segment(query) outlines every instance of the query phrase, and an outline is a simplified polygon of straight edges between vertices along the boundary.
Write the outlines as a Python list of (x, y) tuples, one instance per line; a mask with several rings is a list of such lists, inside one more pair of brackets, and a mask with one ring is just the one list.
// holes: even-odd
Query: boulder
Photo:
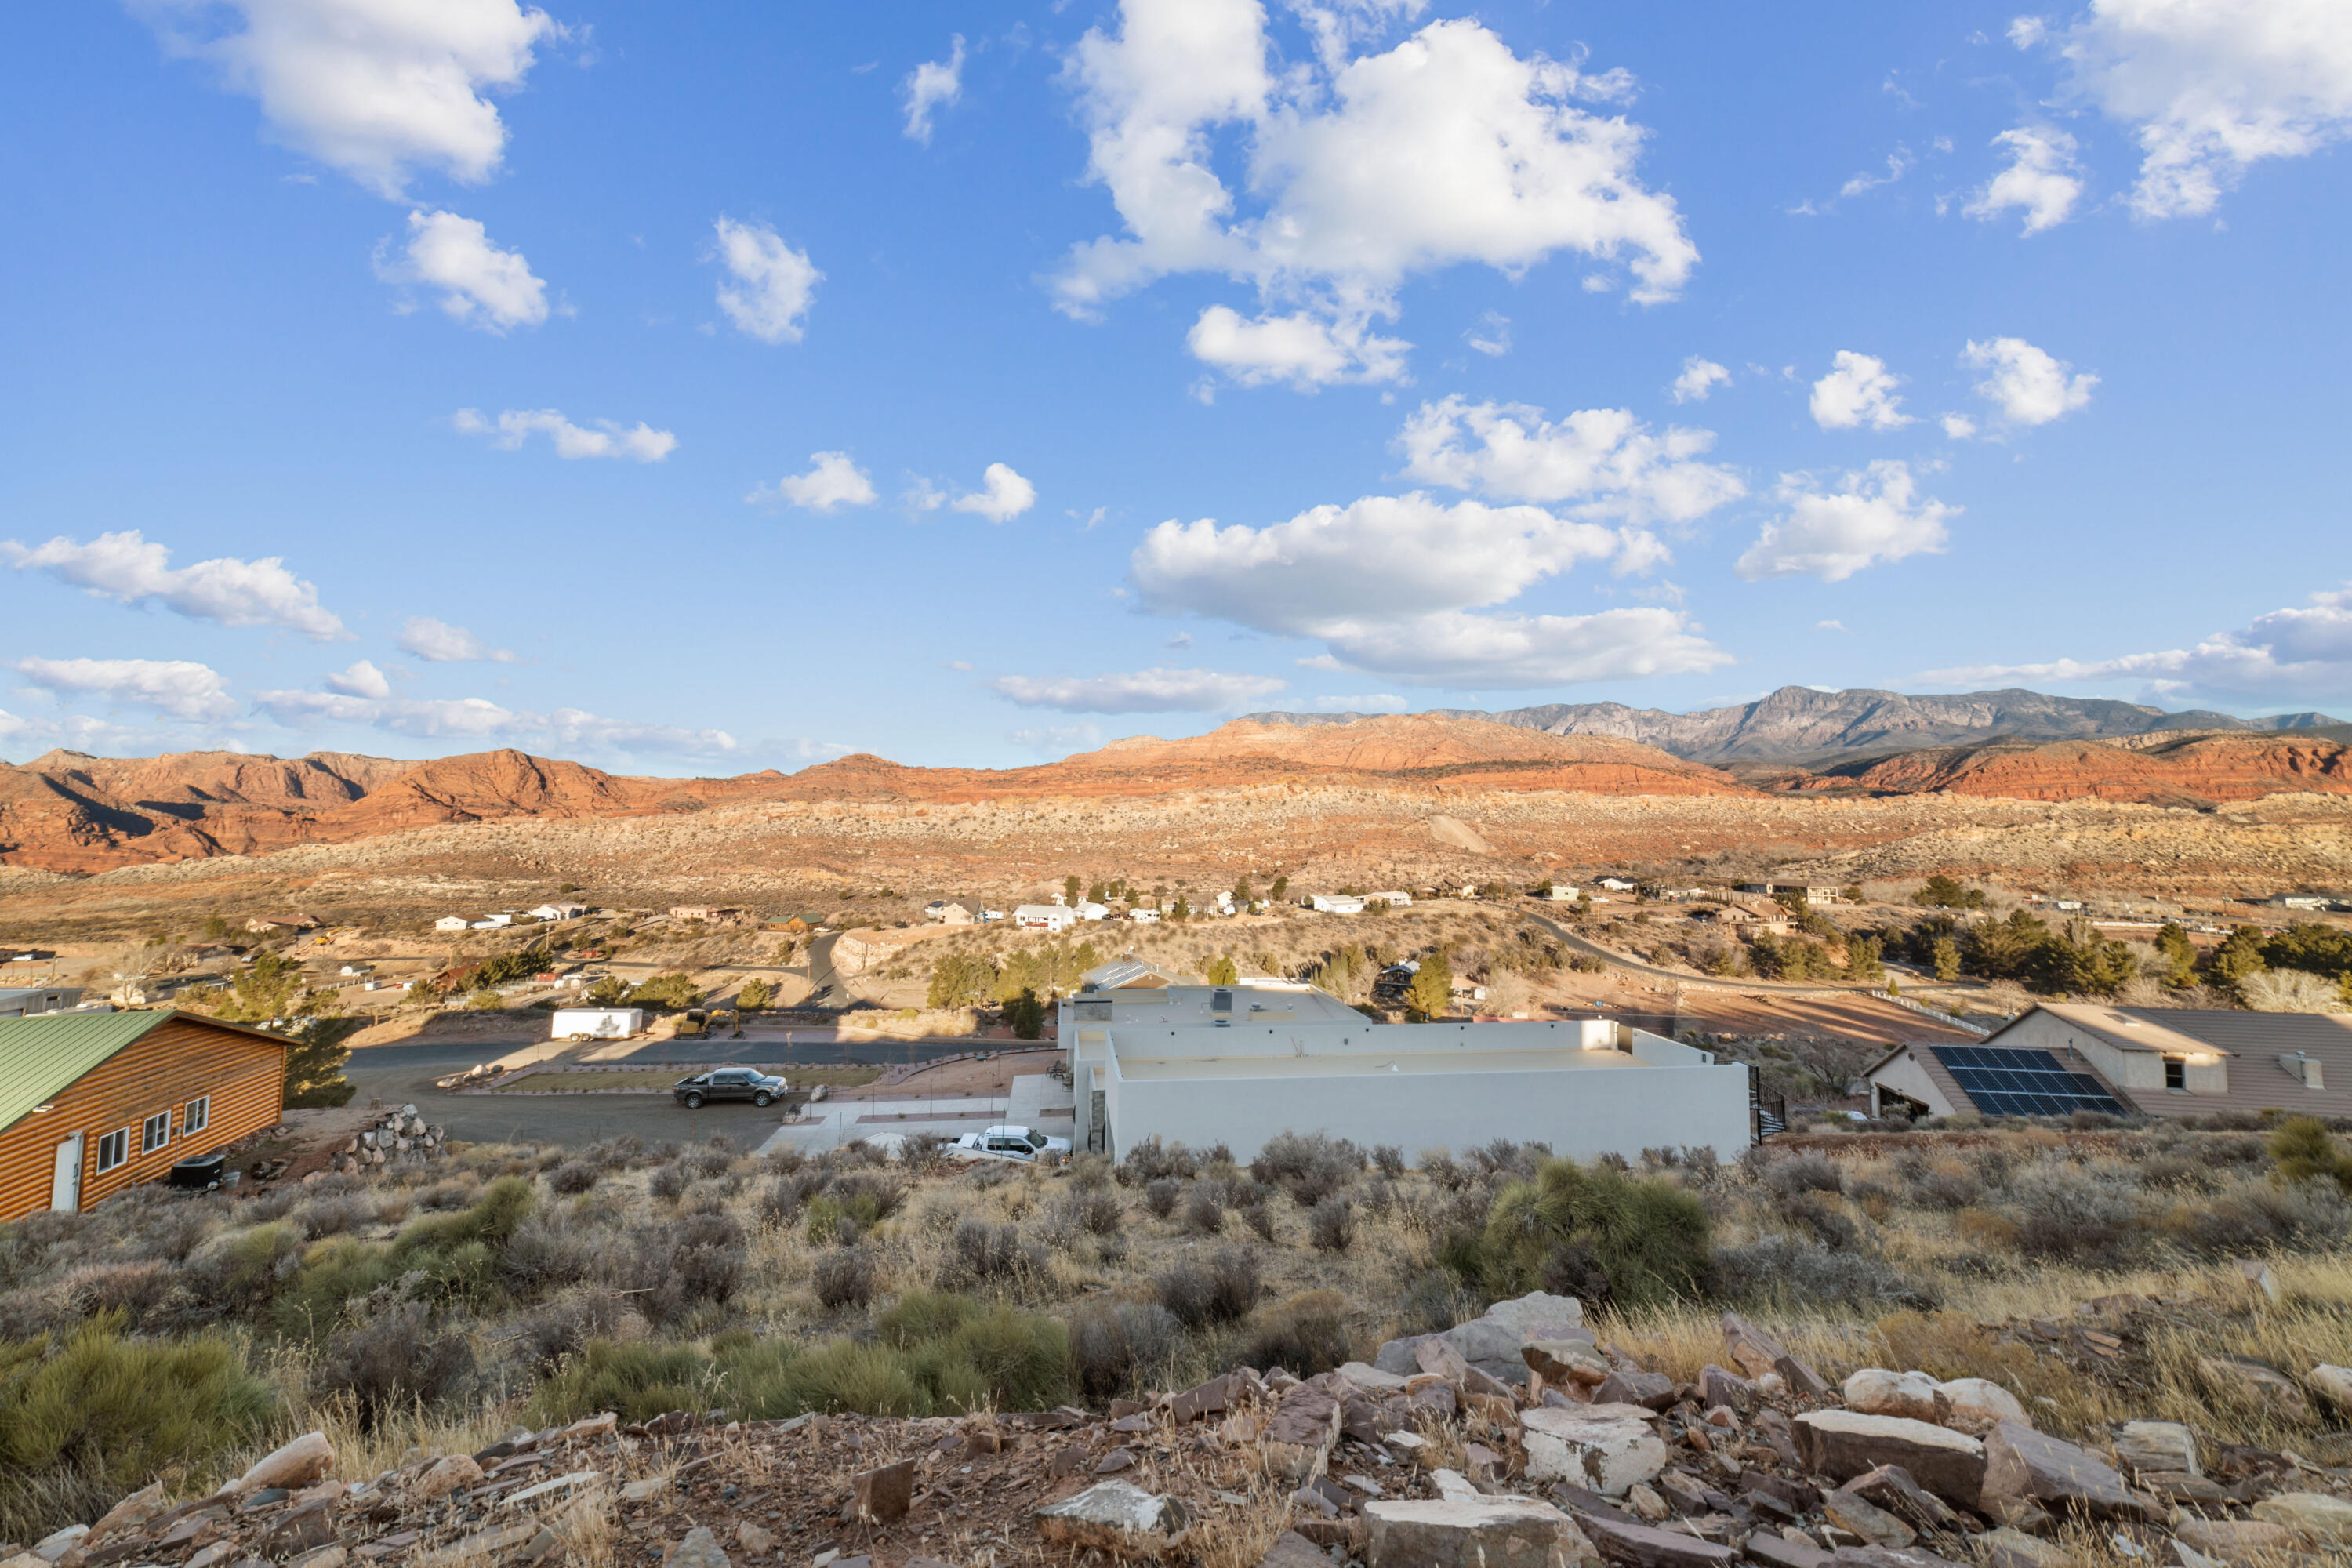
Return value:
[(1402, 1338), (1383, 1342), (1375, 1355), (1374, 1370), (1409, 1378), (1422, 1370), (1417, 1354), (1422, 1344), (1438, 1339), (1433, 1333)]
[(1531, 1499), (1475, 1497), (1431, 1500), (1376, 1500), (1364, 1506), (1369, 1532), (1364, 1556), (1368, 1568), (1572, 1568), (1596, 1561), (1593, 1545), (1575, 1521), (1555, 1506)]
[(1942, 1425), (1981, 1437), (2000, 1421), (2007, 1420), (2028, 1426), (2032, 1425), (2021, 1403), (2006, 1387), (1983, 1378), (1959, 1378), (1935, 1384), (1938, 1414), (1933, 1418)]
[(856, 1474), (853, 1479), (854, 1503), (857, 1517), (869, 1523), (889, 1523), (906, 1516), (911, 1505), (918, 1460), (908, 1459)]
[(161, 1482), (156, 1482), (121, 1500), (89, 1528), (89, 1536), (93, 1542), (104, 1539), (119, 1530), (136, 1529), (169, 1509)]
[(327, 1475), (336, 1461), (335, 1450), (321, 1430), (300, 1435), (254, 1463), (238, 1479), (224, 1489), (226, 1494), (239, 1495), (268, 1488), (295, 1489), (307, 1486)]
[(1830, 1386), (1811, 1366), (1792, 1355), (1783, 1346), (1737, 1313), (1726, 1311), (1720, 1323), (1727, 1352), (1736, 1365), (1759, 1380), (1769, 1373), (1780, 1377), (1789, 1389), (1801, 1395), (1816, 1396), (1827, 1393)]
[(1349, 1362), (1339, 1368), (1339, 1375), (1367, 1394), (1382, 1394), (1403, 1392), (1407, 1379), (1402, 1374), (1385, 1371), (1365, 1363)]
[(1922, 1488), (1900, 1466), (1885, 1465), (1849, 1480), (1842, 1489), (1871, 1502), (1919, 1529), (1960, 1529), (1961, 1520), (1949, 1506)]
[(469, 1455), (452, 1455), (440, 1459), (425, 1471), (409, 1488), (411, 1499), (421, 1501), (436, 1500), (457, 1489), (478, 1484), (485, 1477), (482, 1468)]
[(1560, 1480), (1607, 1496), (1622, 1496), (1631, 1486), (1654, 1478), (1666, 1467), (1668, 1450), (1642, 1412), (1622, 1406), (1597, 1405), (1586, 1407), (1539, 1407), (1520, 1413), (1526, 1475), (1534, 1481)]
[(1223, 1414), (1239, 1395), (1242, 1380), (1231, 1373), (1211, 1380), (1175, 1395), (1170, 1400), (1169, 1412), (1171, 1418), (1181, 1425), (1211, 1415)]
[(1270, 1470), (1295, 1485), (1303, 1485), (1324, 1472), (1331, 1447), (1337, 1442), (1342, 1425), (1341, 1404), (1330, 1394), (1310, 1384), (1301, 1384), (1282, 1396), (1262, 1433)]
[(2209, 1382), (2221, 1391), (2252, 1400), (2280, 1418), (2299, 1424), (2310, 1418), (2308, 1401), (2293, 1381), (2265, 1363), (2243, 1358), (2210, 1356), (2199, 1358), (2199, 1368)]
[(2046, 1542), (2005, 1525), (1979, 1537), (1978, 1543), (1987, 1553), (1989, 1563), (1993, 1553), (2006, 1552), (2035, 1568), (2065, 1568), (2074, 1562), (2071, 1552), (2053, 1542)]
[(1843, 1481), (1885, 1465), (1900, 1465), (1922, 1488), (1959, 1507), (1974, 1508), (1982, 1488), (1987, 1460), (1982, 1442), (1948, 1428), (1906, 1418), (1872, 1415), (1838, 1409), (1801, 1414), (1793, 1424), (1796, 1443), (1807, 1469)]
[(2161, 1522), (2168, 1511), (2150, 1499), (2129, 1489), (2119, 1472), (2083, 1448), (2021, 1425), (2004, 1422), (1997, 1426), (1983, 1442), (1985, 1463), (1981, 1499), (1988, 1507), (1999, 1500), (2032, 1501), (2055, 1513), (2072, 1513), (2099, 1520)]
[(1830, 1522), (1877, 1545), (1899, 1548), (1911, 1545), (1916, 1538), (1916, 1532), (1897, 1517), (1853, 1491), (1842, 1489), (1831, 1493), (1823, 1501), (1823, 1515)]
[(1276, 1540), (1259, 1564), (1259, 1568), (1332, 1568), (1331, 1559), (1323, 1550), (1295, 1531), (1286, 1529)]
[(1727, 1568), (1738, 1561), (1738, 1549), (1700, 1539), (1693, 1534), (1603, 1517), (1587, 1515), (1579, 1522), (1606, 1561), (1631, 1568)]
[(1150, 1493), (1126, 1481), (1110, 1480), (1096, 1484), (1072, 1497), (1037, 1510), (1034, 1516), (1041, 1534), (1048, 1541), (1081, 1549), (1095, 1548), (1113, 1556), (1160, 1555), (1181, 1538), (1188, 1521), (1181, 1505), (1171, 1499)]
[(2300, 1543), (2299, 1534), (2285, 1525), (2263, 1520), (2212, 1520), (2192, 1517), (2184, 1518), (2174, 1529), (2178, 1538), (2198, 1551), (2226, 1563), (2236, 1563), (2254, 1555), (2275, 1556), (2294, 1552)]
[(2318, 1545), (2336, 1547), (2352, 1545), (2352, 1502), (2325, 1494), (2306, 1492), (2282, 1493), (2256, 1503), (2252, 1510), (2257, 1520), (2283, 1526)]
[(2137, 1421), (2124, 1424), (2116, 1436), (2114, 1446), (2118, 1461), (2132, 1472), (2170, 1473), (2192, 1478), (2201, 1475), (2194, 1432), (2183, 1424), (2167, 1422)]
[(1702, 1367), (1699, 1381), (1702, 1405), (1711, 1408), (1718, 1406), (1727, 1407), (1742, 1415), (1748, 1415), (1754, 1405), (1757, 1396), (1756, 1385), (1748, 1379), (1712, 1363)]
[(1784, 1535), (1759, 1529), (1744, 1542), (1744, 1550), (1748, 1557), (1767, 1568), (1824, 1568), (1831, 1561), (1830, 1554), (1805, 1542), (1790, 1541)]
[(688, 1531), (667, 1559), (667, 1568), (732, 1568), (731, 1560), (709, 1527), (697, 1526)]
[(1641, 1405), (1653, 1410), (1663, 1411), (1675, 1403), (1677, 1391), (1674, 1380), (1663, 1374), (1636, 1370), (1614, 1372), (1594, 1390), (1595, 1402)]
[(1927, 1422), (1939, 1420), (1936, 1381), (1921, 1372), (1897, 1372), (1868, 1367), (1853, 1373), (1844, 1381), (1841, 1392), (1846, 1408), (1864, 1414), (1901, 1417)]
[(1523, 1341), (1580, 1337), (1590, 1340), (1580, 1299), (1538, 1291), (1492, 1304), (1483, 1317), (1518, 1332)]
[(2352, 1410), (2352, 1368), (2323, 1363), (2313, 1367), (2305, 1381), (2313, 1390), (2340, 1410)]
[[(1423, 1342), (1415, 1352), (1420, 1370), (1459, 1384), (1466, 1392), (1511, 1398), (1511, 1386), (1472, 1365), (1443, 1335)], [(1525, 1366), (1516, 1361), (1512, 1363), (1524, 1382)]]
[(1576, 1339), (1530, 1341), (1521, 1345), (1519, 1353), (1526, 1367), (1542, 1375), (1549, 1384), (1555, 1386), (1579, 1385), (1594, 1388), (1612, 1375), (1614, 1369), (1590, 1341)]

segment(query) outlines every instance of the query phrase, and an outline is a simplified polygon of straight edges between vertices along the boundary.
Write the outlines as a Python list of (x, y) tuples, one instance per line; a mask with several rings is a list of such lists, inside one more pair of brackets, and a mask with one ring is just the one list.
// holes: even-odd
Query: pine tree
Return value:
[(1425, 1022), (1444, 1016), (1451, 1007), (1453, 977), (1449, 961), (1441, 949), (1432, 952), (1421, 960), (1419, 967), (1407, 989), (1405, 998), (1409, 1010)]
[(1210, 985), (1231, 985), (1238, 983), (1239, 975), (1237, 964), (1230, 955), (1218, 955), (1205, 968), (1204, 980)]
[(294, 1034), (295, 1043), (288, 1052), (283, 1103), (289, 1108), (341, 1107), (352, 1098), (356, 1089), (343, 1078), (343, 1068), (351, 1054), (340, 1042), (351, 1031), (352, 1020), (312, 1019)]

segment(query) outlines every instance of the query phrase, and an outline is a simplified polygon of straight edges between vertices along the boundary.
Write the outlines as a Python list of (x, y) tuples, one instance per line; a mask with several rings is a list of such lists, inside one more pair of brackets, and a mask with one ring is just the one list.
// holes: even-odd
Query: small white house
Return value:
[(551, 1039), (623, 1039), (643, 1032), (645, 1014), (642, 1008), (625, 1007), (559, 1008), (551, 1016)]
[(1390, 890), (1370, 893), (1366, 900), (1379, 900), (1387, 903), (1392, 908), (1402, 908), (1410, 905), (1414, 901), (1409, 893), (1400, 890)]
[(1637, 885), (1634, 881), (1613, 876), (1605, 876), (1596, 879), (1596, 886), (1614, 892), (1629, 892), (1636, 890)]
[(1144, 924), (1158, 923), (1160, 920), (1160, 913), (1158, 910), (1146, 908), (1138, 908), (1129, 910), (1129, 918), (1132, 922)]
[(1577, 886), (1554, 882), (1545, 896), (1549, 901), (1572, 902), (1578, 898), (1581, 889)]
[(375, 969), (373, 964), (362, 963), (354, 963), (342, 965), (340, 972), (342, 976), (351, 977), (359, 977), (372, 974)]
[(488, 915), (484, 919), (472, 922), (469, 930), (492, 930), (508, 928), (513, 924), (515, 917), (510, 911)]
[(2326, 910), (2330, 908), (2332, 900), (2326, 895), (2304, 893), (2279, 893), (2268, 901), (2274, 906), (2293, 910), (2309, 911)]
[(587, 905), (577, 903), (545, 903), (528, 911), (531, 919), (542, 921), (557, 921), (584, 917), (589, 911)]
[(1318, 912), (1346, 915), (1359, 915), (1364, 911), (1366, 901), (1363, 897), (1353, 895), (1328, 895), (1318, 894), (1311, 897), (1309, 907)]
[(1108, 906), (1097, 902), (1083, 900), (1075, 907), (1075, 913), (1079, 920), (1089, 921), (1100, 921), (1106, 919), (1109, 912)]
[(438, 931), (456, 931), (472, 929), (476, 923), (467, 917), (457, 915), (441, 917), (435, 923), (435, 929)]
[(1057, 932), (1067, 929), (1077, 918), (1076, 911), (1062, 904), (1024, 904), (1017, 907), (1013, 917), (1014, 927), (1024, 930), (1040, 930)]

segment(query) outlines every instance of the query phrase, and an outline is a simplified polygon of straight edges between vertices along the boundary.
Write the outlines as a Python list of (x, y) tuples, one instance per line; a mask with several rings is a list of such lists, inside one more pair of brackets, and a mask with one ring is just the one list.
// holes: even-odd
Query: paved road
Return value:
[[(774, 1114), (745, 1105), (709, 1106), (695, 1114), (656, 1096), (584, 1095), (565, 1097), (453, 1093), (435, 1089), (435, 1079), (490, 1060), (528, 1040), (519, 1037), (504, 1042), (474, 1039), (373, 1047), (353, 1051), (344, 1075), (357, 1088), (353, 1105), (415, 1103), (425, 1120), (444, 1125), (453, 1137), (473, 1142), (514, 1142), (576, 1148), (626, 1131), (651, 1141), (684, 1139), (723, 1131), (739, 1141), (765, 1139), (777, 1125)], [(707, 1041), (652, 1041), (611, 1064), (740, 1061), (782, 1068), (849, 1063), (885, 1066), (951, 1056), (976, 1048), (971, 1039), (839, 1043), (720, 1039)]]
[(811, 988), (806, 1005), (842, 1005), (854, 999), (847, 984), (834, 967), (833, 952), (841, 934), (837, 932), (818, 938), (810, 942), (806, 968)]

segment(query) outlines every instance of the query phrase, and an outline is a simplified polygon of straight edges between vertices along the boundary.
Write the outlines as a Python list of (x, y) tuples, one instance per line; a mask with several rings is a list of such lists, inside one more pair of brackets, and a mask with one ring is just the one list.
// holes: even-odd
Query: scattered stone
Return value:
[(2020, 1400), (2004, 1386), (1983, 1378), (1961, 1378), (1937, 1384), (1935, 1390), (1938, 1409), (1937, 1422), (1980, 1438), (2000, 1421), (2007, 1420), (2029, 1426), (2033, 1425)]
[(1373, 1394), (1402, 1393), (1405, 1386), (1406, 1379), (1404, 1375), (1360, 1362), (1349, 1362), (1339, 1367), (1339, 1375), (1363, 1391)]
[(1626, 1406), (1598, 1405), (1570, 1408), (1542, 1407), (1520, 1413), (1527, 1475), (1532, 1480), (1563, 1480), (1610, 1497), (1622, 1496), (1632, 1485), (1655, 1478), (1664, 1468), (1669, 1455), (1664, 1444), (1640, 1413)]
[(1737, 1313), (1727, 1311), (1720, 1321), (1727, 1350), (1735, 1363), (1759, 1380), (1768, 1375), (1778, 1376), (1788, 1388), (1801, 1395), (1817, 1396), (1827, 1393), (1830, 1385), (1808, 1364), (1790, 1354), (1780, 1344)]
[(2210, 1520), (2191, 1517), (2183, 1519), (2174, 1529), (2179, 1539), (2196, 1550), (2227, 1563), (2238, 1563), (2257, 1554), (2271, 1555), (2293, 1552), (2300, 1542), (2298, 1532), (2283, 1523), (2262, 1520)]
[(2339, 1547), (2352, 1544), (2352, 1502), (2325, 1494), (2307, 1492), (2290, 1492), (2273, 1496), (2253, 1505), (2252, 1511), (2257, 1520), (2281, 1525), (2318, 1544)]
[(1440, 1468), (1430, 1472), (1430, 1479), (1443, 1500), (1479, 1501), (1484, 1494), (1462, 1474), (1452, 1469)]
[(1132, 1450), (1123, 1447), (1114, 1447), (1105, 1454), (1093, 1467), (1093, 1473), (1098, 1475), (1113, 1475), (1132, 1468), (1138, 1462)]
[(1259, 1568), (1332, 1568), (1330, 1560), (1323, 1550), (1295, 1531), (1286, 1530), (1278, 1536), (1261, 1562)]
[(268, 1488), (296, 1488), (307, 1486), (326, 1475), (335, 1464), (335, 1451), (322, 1431), (314, 1431), (299, 1436), (259, 1459), (224, 1491), (229, 1494), (244, 1494)]
[(2218, 1389), (2242, 1396), (2264, 1406), (2280, 1418), (2297, 1424), (2309, 1420), (2309, 1402), (2292, 1381), (2271, 1366), (2245, 1358), (2210, 1356), (2199, 1358), (2200, 1370)]
[(1522, 1345), (1519, 1352), (1525, 1365), (1556, 1387), (1573, 1384), (1595, 1388), (1614, 1373), (1612, 1365), (1588, 1340), (1569, 1339), (1531, 1341)]
[(1960, 1507), (1974, 1507), (1983, 1488), (1986, 1462), (1985, 1447), (1979, 1440), (1938, 1426), (1904, 1418), (1830, 1410), (1804, 1413), (1792, 1423), (1805, 1468), (1843, 1482), (1886, 1464), (1901, 1466), (1922, 1488)]
[(1699, 1384), (1702, 1405), (1727, 1407), (1745, 1416), (1754, 1408), (1757, 1394), (1756, 1386), (1748, 1379), (1713, 1363), (1709, 1363), (1701, 1370)]
[(499, 1507), (511, 1507), (555, 1493), (595, 1484), (604, 1479), (600, 1471), (582, 1470), (552, 1478), (508, 1495), (500, 1500)]
[(92, 1542), (101, 1540), (117, 1531), (143, 1525), (168, 1509), (163, 1487), (158, 1481), (121, 1499), (89, 1528), (88, 1534)]
[(1338, 1439), (1342, 1421), (1340, 1404), (1328, 1394), (1309, 1384), (1301, 1384), (1282, 1396), (1265, 1429), (1264, 1439), (1270, 1470), (1294, 1484), (1302, 1484), (1323, 1473), (1331, 1448)]
[(774, 1532), (763, 1527), (749, 1521), (738, 1523), (736, 1533), (738, 1544), (749, 1553), (756, 1556), (768, 1554), (775, 1550), (778, 1539)]
[(1097, 1483), (1068, 1499), (1040, 1510), (1034, 1514), (1041, 1533), (1051, 1542), (1076, 1547), (1098, 1549), (1114, 1556), (1139, 1554), (1157, 1555), (1171, 1547), (1184, 1532), (1187, 1521), (1182, 1507), (1174, 1500), (1147, 1492), (1130, 1483), (1116, 1479)]
[(1738, 1550), (1676, 1531), (1588, 1515), (1579, 1522), (1604, 1559), (1633, 1568), (1727, 1568), (1738, 1560)]
[(1676, 1402), (1676, 1386), (1672, 1379), (1663, 1374), (1636, 1370), (1614, 1372), (1595, 1389), (1595, 1402), (1642, 1405), (1654, 1410), (1664, 1411)]
[(2186, 1425), (2166, 1422), (2138, 1421), (2126, 1423), (2116, 1435), (2114, 1447), (2119, 1462), (2134, 1472), (2164, 1472), (2193, 1477), (2200, 1475), (2195, 1434)]
[(1644, 1521), (1651, 1523), (1661, 1523), (1670, 1517), (1673, 1511), (1664, 1499), (1646, 1483), (1636, 1482), (1626, 1490), (1626, 1502), (1633, 1511)]
[(1591, 1339), (1585, 1330), (1582, 1305), (1578, 1298), (1532, 1291), (1521, 1297), (1496, 1302), (1485, 1312), (1484, 1318), (1518, 1332), (1523, 1342), (1575, 1338)]
[(639, 1503), (659, 1497), (671, 1484), (661, 1477), (650, 1477), (630, 1481), (623, 1487), (620, 1495), (624, 1503)]
[(2262, 1259), (2242, 1258), (2234, 1261), (2241, 1277), (2250, 1290), (2274, 1303), (2280, 1299), (2280, 1288), (2273, 1273), (2267, 1263)]
[(1745, 1554), (1766, 1568), (1822, 1568), (1831, 1562), (1829, 1554), (1809, 1542), (1789, 1540), (1785, 1534), (1777, 1535), (1759, 1530), (1743, 1543)]
[(1852, 1491), (1843, 1489), (1831, 1493), (1824, 1501), (1823, 1513), (1829, 1521), (1874, 1544), (1896, 1548), (1911, 1546), (1917, 1533), (1895, 1516)]
[(2352, 1410), (2352, 1368), (2323, 1363), (2312, 1368), (2306, 1381), (2316, 1393), (2341, 1410)]
[(1564, 1511), (1533, 1499), (1475, 1497), (1458, 1500), (1378, 1501), (1366, 1505), (1368, 1568), (1572, 1568), (1595, 1557), (1592, 1542)]
[(1997, 1426), (1982, 1445), (1985, 1462), (1981, 1496), (1984, 1500), (2017, 1500), (2035, 1501), (2054, 1512), (2071, 1512), (2102, 1520), (2161, 1521), (2167, 1511), (2152, 1500), (2130, 1490), (2117, 1471), (2084, 1449), (2022, 1426), (2005, 1422)]
[(909, 1459), (859, 1473), (853, 1479), (854, 1506), (857, 1517), (870, 1523), (889, 1523), (906, 1516), (911, 1505), (917, 1462)]
[(698, 1526), (688, 1531), (667, 1561), (667, 1568), (732, 1568), (731, 1560), (709, 1527)]
[(410, 1489), (411, 1497), (420, 1501), (438, 1499), (456, 1489), (478, 1484), (483, 1479), (484, 1473), (480, 1466), (469, 1456), (455, 1455), (439, 1459), (413, 1483)]
[(1989, 1563), (1992, 1554), (2005, 1552), (2021, 1560), (2025, 1568), (2063, 1568), (2072, 1562), (2072, 1556), (2063, 1548), (2007, 1526), (2001, 1526), (1979, 1537), (1977, 1544), (1987, 1552)]
[(1864, 1414), (1937, 1422), (1939, 1415), (1937, 1400), (1937, 1381), (1919, 1372), (1896, 1372), (1869, 1367), (1852, 1373), (1842, 1385), (1843, 1401), (1848, 1409)]
[[(305, 1552), (288, 1563), (287, 1568), (344, 1568), (348, 1556), (346, 1549), (340, 1544), (327, 1544)], [(542, 1533), (548, 1537), (547, 1545), (551, 1549), (554, 1543), (553, 1531), (542, 1530)]]
[(1958, 1529), (1961, 1522), (1957, 1513), (1940, 1500), (1918, 1486), (1915, 1479), (1900, 1466), (1884, 1465), (1849, 1481), (1840, 1489), (1862, 1498), (1922, 1529)]
[(316, 1505), (292, 1512), (273, 1525), (263, 1539), (262, 1554), (281, 1562), (288, 1558), (335, 1542), (335, 1528), (330, 1509), (324, 1505)]

